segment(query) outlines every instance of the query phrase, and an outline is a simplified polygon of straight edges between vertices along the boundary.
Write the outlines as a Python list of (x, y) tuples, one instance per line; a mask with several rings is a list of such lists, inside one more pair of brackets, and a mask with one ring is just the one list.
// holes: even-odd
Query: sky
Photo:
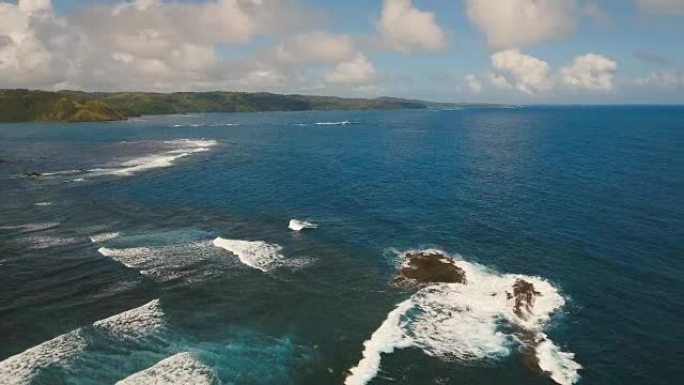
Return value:
[(18, 0), (0, 0), (0, 88), (63, 89), (94, 91), (260, 91), (360, 97), (392, 96), (451, 102), (482, 102), (528, 104), (684, 104), (684, 0), (213, 0)]

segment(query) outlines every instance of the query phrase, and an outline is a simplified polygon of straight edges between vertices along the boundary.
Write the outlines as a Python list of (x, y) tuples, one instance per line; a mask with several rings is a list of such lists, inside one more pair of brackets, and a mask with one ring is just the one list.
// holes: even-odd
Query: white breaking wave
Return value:
[(75, 170), (66, 170), (62, 171), (46, 172), (42, 173), (41, 176), (49, 176), (68, 175), (72, 175), (82, 173), (86, 171), (84, 170), (79, 169)]
[(218, 237), (213, 242), (214, 246), (224, 249), (237, 256), (242, 263), (253, 268), (266, 272), (273, 270), (280, 267), (287, 267), (296, 268), (308, 265), (310, 261), (303, 259), (286, 259), (281, 253), (283, 247), (273, 244), (268, 244), (262, 241), (250, 241), (226, 239)]
[(356, 122), (352, 122), (347, 120), (347, 121), (326, 122), (319, 122), (313, 123), (316, 125), (343, 125), (356, 124)]
[[(25, 351), (0, 362), (0, 377), (3, 385), (27, 385), (32, 383), (32, 379), (43, 370), (53, 366), (68, 366), (70, 362), (80, 357), (93, 341), (88, 334), (89, 328), (79, 328), (33, 347)], [(163, 315), (158, 299), (147, 304), (94, 323), (92, 327), (114, 337), (123, 338), (135, 337), (140, 338), (145, 337), (157, 331), (164, 326)]]
[(220, 383), (214, 370), (200, 361), (195, 355), (186, 352), (177, 354), (161, 361), (147, 369), (132, 375), (123, 380), (116, 383), (116, 385), (216, 385)]
[(173, 124), (172, 127), (177, 127), (175, 128), (182, 127), (221, 127), (226, 126), (224, 127), (235, 126), (239, 126), (239, 124), (237, 123), (217, 123), (213, 124), (203, 123), (198, 123), (194, 124)]
[(187, 281), (201, 280), (219, 275), (223, 275), (230, 267), (224, 255), (213, 247), (210, 241), (163, 246), (125, 248), (121, 249), (102, 247), (97, 250), (103, 256), (109, 257), (129, 268), (137, 270), (142, 274), (158, 281), (165, 282), (177, 279), (183, 279)]
[(268, 244), (262, 241), (250, 241), (225, 239), (218, 237), (213, 242), (214, 246), (224, 249), (236, 255), (242, 263), (249, 266), (262, 271), (267, 272), (275, 268), (285, 259), (280, 253), (282, 251), (282, 247), (278, 245)]
[[(502, 331), (499, 325), (502, 321), (520, 328), (540, 340), (552, 314), (564, 305), (565, 300), (549, 282), (539, 277), (509, 274), (500, 275), (480, 265), (456, 259), (455, 264), (465, 271), (467, 284), (436, 284), (421, 290), (399, 305), (364, 345), (363, 357), (345, 381), (346, 385), (364, 385), (376, 375), (379, 369), (381, 353), (389, 353), (397, 349), (411, 346), (420, 349), (427, 355), (450, 360), (469, 361), (483, 359), (494, 359), (508, 355), (513, 344), (525, 343), (511, 332)], [(541, 368), (552, 373), (552, 379), (562, 385), (571, 384), (579, 379), (577, 371), (582, 367), (573, 361), (571, 353), (549, 354), (554, 351), (543, 344), (544, 359), (539, 358)], [(515, 299), (512, 295), (514, 283), (521, 279), (532, 284), (540, 295), (535, 297), (533, 305), (520, 316), (515, 310)], [(563, 377), (553, 374), (563, 372)]]
[(89, 171), (96, 174), (105, 175), (112, 175), (127, 176), (146, 171), (159, 168), (165, 168), (173, 166), (175, 161), (195, 153), (208, 151), (210, 147), (214, 146), (218, 143), (213, 140), (195, 140), (184, 139), (167, 141), (164, 143), (176, 147), (172, 150), (166, 151), (161, 153), (135, 158), (122, 163), (121, 168), (111, 169), (94, 169)]
[(401, 328), (401, 319), (404, 315), (413, 305), (411, 301), (407, 300), (399, 304), (393, 311), (389, 313), (386, 319), (376, 331), (372, 335), (370, 339), (364, 342), (364, 349), (362, 353), (362, 358), (356, 367), (350, 370), (351, 375), (346, 378), (345, 385), (364, 385), (376, 376), (380, 368), (381, 358), (382, 353), (390, 354), (396, 349), (406, 348), (412, 345), (411, 339), (406, 337)]
[(202, 139), (197, 140), (191, 139), (180, 139), (178, 140), (169, 140), (162, 143), (165, 149), (156, 153), (130, 159), (114, 167), (96, 168), (85, 170), (84, 169), (43, 173), (42, 176), (56, 176), (65, 175), (69, 176), (82, 175), (81, 177), (71, 180), (71, 182), (79, 182), (84, 181), (86, 177), (115, 176), (129, 176), (148, 171), (161, 168), (167, 168), (173, 166), (177, 160), (190, 156), (194, 154), (209, 151), (218, 141)]
[(107, 169), (98, 169), (90, 170), (91, 172), (99, 174), (108, 175), (129, 176), (138, 173), (159, 168), (167, 168), (172, 166), (176, 160), (189, 156), (191, 153), (186, 153), (172, 154), (168, 152), (167, 153), (159, 154), (136, 158), (122, 163), (123, 168), (106, 170)]
[(574, 353), (564, 352), (550, 340), (544, 336), (545, 339), (540, 342), (535, 349), (535, 353), (539, 363), (539, 367), (545, 372), (549, 373), (549, 376), (557, 383), (561, 385), (570, 385), (579, 381), (580, 377), (578, 371), (583, 367), (574, 360)]
[(79, 355), (87, 346), (88, 342), (80, 329), (59, 336), (53, 339), (40, 344), (12, 357), (6, 359), (0, 363), (0, 375), (3, 385), (26, 385), (31, 384), (33, 378), (39, 371), (54, 365), (65, 364)]
[(164, 315), (159, 300), (154, 300), (140, 307), (126, 311), (102, 320), (96, 321), (93, 325), (97, 328), (107, 331), (109, 334), (122, 337), (143, 337), (151, 334), (159, 330), (165, 326)]
[(101, 247), (97, 250), (102, 256), (110, 257), (126, 266), (130, 268), (135, 268), (143, 264), (145, 256), (151, 254), (152, 250), (146, 247), (142, 247), (122, 249), (116, 249)]
[(98, 243), (107, 241), (116, 238), (120, 236), (120, 232), (111, 232), (107, 233), (103, 233), (95, 234), (89, 237), (92, 243)]
[(328, 121), (309, 123), (296, 123), (296, 125), (301, 126), (307, 126), (312, 124), (315, 125), (329, 126), (336, 125), (346, 125), (359, 124), (358, 122), (350, 121), (346, 120), (344, 121)]
[(194, 124), (174, 124), (171, 126), (176, 127), (203, 127), (207, 126), (207, 124), (203, 124), (198, 123)]
[(314, 223), (306, 221), (304, 221), (296, 219), (291, 219), (288, 226), (289, 229), (295, 231), (300, 231), (306, 229), (314, 229), (318, 227), (318, 225)]
[(38, 202), (33, 205), (43, 207), (52, 205), (52, 202)]

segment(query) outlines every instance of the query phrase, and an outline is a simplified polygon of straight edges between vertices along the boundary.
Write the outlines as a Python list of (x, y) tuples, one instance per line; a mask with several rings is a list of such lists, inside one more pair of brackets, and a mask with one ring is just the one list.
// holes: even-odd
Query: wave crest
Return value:
[(288, 225), (288, 229), (295, 231), (301, 231), (305, 229), (313, 229), (318, 228), (318, 225), (314, 223), (306, 221), (295, 219), (291, 219)]
[(164, 315), (159, 300), (154, 300), (140, 307), (126, 311), (102, 320), (96, 322), (92, 325), (97, 328), (105, 330), (111, 334), (121, 336), (136, 336), (140, 337), (151, 334), (159, 330), (165, 326)]
[(356, 122), (354, 122), (346, 120), (344, 121), (325, 122), (319, 122), (313, 123), (316, 125), (342, 125), (359, 124)]
[(177, 160), (199, 153), (209, 151), (211, 147), (216, 146), (218, 142), (216, 140), (200, 139), (178, 139), (164, 141), (160, 144), (164, 149), (155, 153), (137, 157), (124, 161), (117, 166), (100, 168), (84, 169), (50, 172), (38, 174), (42, 176), (53, 177), (65, 176), (69, 177), (80, 176), (69, 181), (76, 182), (84, 181), (88, 177), (117, 176), (125, 177), (156, 169), (174, 166)]
[(116, 385), (184, 385), (188, 384), (199, 385), (216, 385), (220, 383), (214, 370), (203, 363), (193, 354), (185, 352), (183, 352), (172, 356), (162, 360), (153, 366), (140, 372), (134, 374), (116, 383)]
[(275, 244), (268, 244), (262, 241), (251, 241), (226, 239), (219, 237), (213, 241), (214, 246), (221, 248), (228, 251), (237, 256), (242, 263), (246, 265), (264, 272), (268, 272), (281, 267), (300, 268), (307, 265), (311, 262), (306, 259), (287, 259), (281, 253), (282, 247)]
[(165, 282), (180, 279), (188, 281), (201, 280), (225, 273), (227, 266), (226, 261), (220, 252), (214, 250), (209, 241), (198, 242), (165, 246), (123, 248), (112, 248), (102, 247), (97, 250), (101, 255), (109, 257), (131, 269), (138, 270), (141, 274), (161, 282)]
[(95, 234), (89, 237), (92, 243), (98, 243), (105, 242), (112, 239), (116, 238), (120, 236), (120, 232), (110, 232), (108, 233), (101, 233)]
[(583, 367), (574, 360), (574, 353), (564, 352), (556, 345), (544, 335), (544, 339), (536, 346), (535, 353), (540, 369), (549, 374), (552, 380), (561, 385), (570, 385), (579, 381), (580, 377), (578, 371)]
[(156, 333), (165, 326), (163, 313), (158, 300), (154, 300), (144, 305), (96, 322), (91, 326), (77, 329), (59, 336), (28, 349), (23, 352), (8, 358), (0, 362), (0, 377), (5, 385), (27, 385), (32, 383), (33, 378), (45, 370), (54, 366), (64, 367), (81, 357), (88, 348), (94, 343), (98, 343), (93, 333), (99, 331), (112, 338), (116, 341), (135, 341), (146, 338)]

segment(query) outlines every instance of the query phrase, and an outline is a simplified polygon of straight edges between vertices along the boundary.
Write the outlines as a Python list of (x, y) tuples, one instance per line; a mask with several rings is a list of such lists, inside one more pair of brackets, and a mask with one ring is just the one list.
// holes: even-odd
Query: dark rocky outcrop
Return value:
[(466, 284), (466, 278), (464, 270), (457, 266), (452, 259), (441, 253), (440, 252), (414, 252), (406, 254), (404, 263), (395, 276), (394, 281), (396, 285), (414, 284), (447, 283), (457, 283)]
[(540, 292), (536, 291), (533, 284), (522, 279), (517, 279), (513, 286), (513, 292), (512, 297), (509, 292), (509, 298), (514, 298), (514, 313), (519, 317), (523, 319), (527, 319), (529, 314), (530, 314), (534, 305), (535, 298), (542, 295)]

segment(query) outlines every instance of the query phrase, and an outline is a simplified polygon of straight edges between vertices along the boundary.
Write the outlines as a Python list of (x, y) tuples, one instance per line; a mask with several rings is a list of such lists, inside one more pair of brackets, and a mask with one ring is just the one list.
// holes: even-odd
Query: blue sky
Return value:
[(347, 0), (343, 1), (305, 0), (143, 0), (129, 1), (24, 0), (0, 2), (0, 87), (20, 87), (54, 89), (115, 90), (131, 89), (165, 91), (213, 89), (362, 96), (387, 95), (449, 101), (526, 103), (684, 103), (684, 7), (684, 0)]

